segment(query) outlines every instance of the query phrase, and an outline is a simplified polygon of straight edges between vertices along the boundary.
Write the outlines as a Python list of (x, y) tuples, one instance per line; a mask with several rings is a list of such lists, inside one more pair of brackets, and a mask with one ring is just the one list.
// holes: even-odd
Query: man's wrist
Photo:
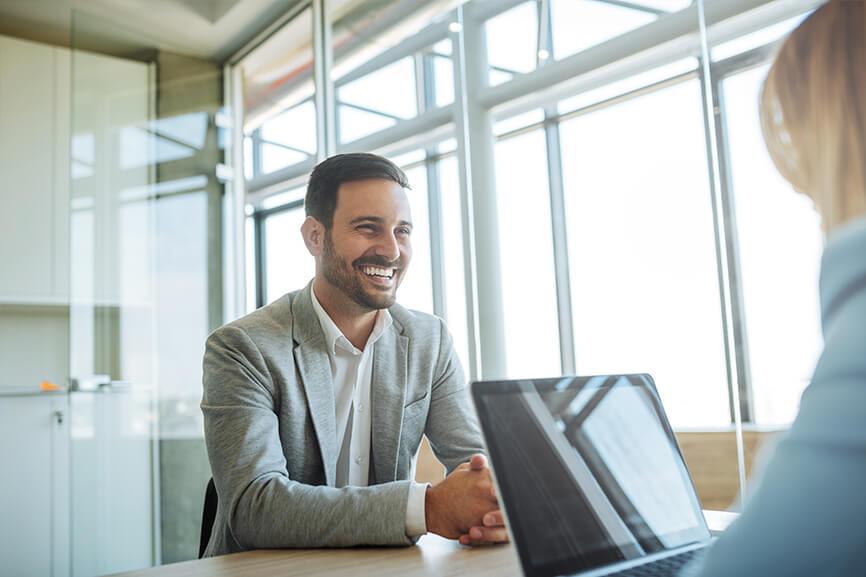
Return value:
[(437, 517), (435, 513), (436, 501), (436, 493), (433, 487), (428, 485), (425, 494), (425, 517), (427, 532), (439, 534), (436, 524), (437, 520)]

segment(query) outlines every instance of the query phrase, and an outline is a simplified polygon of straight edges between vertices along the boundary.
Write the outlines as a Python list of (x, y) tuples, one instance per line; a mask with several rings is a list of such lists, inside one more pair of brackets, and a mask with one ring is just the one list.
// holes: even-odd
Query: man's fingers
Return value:
[(490, 545), (488, 544), (504, 543), (509, 541), (507, 530), (503, 525), (498, 527), (472, 527), (467, 534), (462, 535), (458, 540), (462, 545), (471, 546)]
[(483, 523), (485, 527), (489, 527), (504, 526), (504, 517), (501, 510), (496, 510), (488, 513), (484, 515), (483, 519)]
[(470, 469), (477, 471), (482, 470), (488, 467), (487, 459), (484, 455), (480, 454), (476, 454), (471, 457), (470, 462)]

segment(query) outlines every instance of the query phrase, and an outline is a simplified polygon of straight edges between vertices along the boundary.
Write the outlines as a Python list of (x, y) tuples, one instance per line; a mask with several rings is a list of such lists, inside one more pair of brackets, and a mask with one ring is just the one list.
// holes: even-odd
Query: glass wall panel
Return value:
[(730, 410), (711, 204), (699, 80), (693, 79), (569, 119), (561, 125), (561, 137), (577, 373), (649, 372), (654, 378), (705, 509), (727, 509), (737, 497), (740, 490), (737, 441)]
[[(753, 474), (755, 454), (780, 430), (788, 427), (796, 415), (801, 392), (808, 383), (821, 347), (817, 288), (822, 240), (816, 213), (807, 199), (795, 193), (777, 172), (767, 154), (758, 117), (759, 91), (777, 43), (803, 19), (802, 7), (778, 3), (776, 14), (759, 25), (742, 18), (739, 26), (708, 26), (707, 48), (710, 56), (706, 84), (715, 118), (717, 167), (728, 266), (732, 319), (730, 324), (736, 347), (736, 387), (743, 427), (742, 458), (746, 480)], [(772, 223), (772, 234), (767, 234), (768, 223)], [(743, 488), (748, 492), (754, 485), (748, 484)]]
[(552, 231), (544, 131), (537, 129), (519, 136), (499, 141), (496, 145), (496, 177), (503, 301), (507, 366), (507, 373), (510, 378), (550, 376), (560, 375), (561, 371), (555, 276), (552, 241)]
[(810, 199), (798, 193), (779, 175), (768, 154), (762, 135), (758, 114), (759, 93), (768, 68), (762, 66), (730, 76), (722, 81), (726, 129), (736, 216), (743, 293), (754, 423), (761, 426), (788, 426), (796, 415), (802, 391), (809, 382), (822, 345), (818, 291), (818, 276), (823, 243), (819, 217)]
[(215, 176), (223, 155), (215, 119), (222, 106), (222, 68), (208, 61), (166, 52), (146, 38), (93, 15), (73, 12), (71, 72), (71, 139), (75, 164), (70, 185), (70, 372), (71, 497), (72, 575), (79, 577), (129, 570), (197, 557), (201, 505), (210, 470), (204, 445), (201, 411), (201, 360), (207, 335), (222, 322), (222, 185)]
[(662, 398), (675, 427), (726, 426), (732, 421), (728, 407), (726, 376), (710, 202), (701, 115), (700, 86), (693, 80), (568, 120), (561, 127), (577, 367), (580, 373), (649, 372), (655, 377)]
[[(154, 127), (152, 64), (77, 50), (72, 55), (72, 157), (87, 169), (74, 171), (71, 186), (70, 341), (70, 437), (71, 566), (73, 575), (93, 575), (147, 567), (157, 562), (154, 520), (158, 505), (157, 440), (158, 326), (157, 283), (152, 274), (159, 255), (155, 235), (158, 217), (153, 166), (160, 138)], [(182, 148), (172, 140), (168, 157)], [(94, 25), (76, 20), (78, 26)]]

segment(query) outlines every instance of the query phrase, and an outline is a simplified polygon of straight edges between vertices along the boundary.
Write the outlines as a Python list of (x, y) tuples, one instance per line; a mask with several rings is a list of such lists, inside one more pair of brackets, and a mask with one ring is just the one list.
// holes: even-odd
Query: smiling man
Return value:
[[(412, 224), (405, 173), (385, 158), (369, 154), (338, 155), (319, 164), (311, 174), (305, 204), (307, 217), (300, 232), (316, 264), (315, 277), (307, 286), (215, 331), (208, 339), (204, 360), (203, 412), (207, 447), (219, 501), (213, 532), (205, 553), (209, 556), (257, 548), (316, 547), (410, 544), (427, 531), (473, 545), (507, 540), (482, 448), (481, 435), (469, 403), (465, 380), (446, 327), (438, 317), (406, 309), (396, 303), (396, 293), (411, 261)], [(450, 474), (436, 488), (412, 482), (413, 459), (424, 433)]]

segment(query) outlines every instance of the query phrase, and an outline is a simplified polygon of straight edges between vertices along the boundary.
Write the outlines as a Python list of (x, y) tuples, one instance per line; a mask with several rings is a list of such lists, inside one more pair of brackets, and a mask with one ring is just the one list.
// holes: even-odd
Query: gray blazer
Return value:
[(395, 305), (389, 309), (394, 323), (373, 346), (372, 411), (370, 486), (334, 488), (338, 453), (333, 385), (323, 332), (313, 309), (309, 284), (305, 289), (285, 295), (273, 303), (216, 330), (206, 341), (202, 405), (206, 443), (219, 503), (206, 557), (256, 548), (333, 547), (360, 545), (408, 545), (414, 542), (405, 535), (405, 519), (413, 461), (425, 433), (437, 457), (451, 470), (484, 448), (466, 384), (445, 325), (439, 318)]
[(694, 567), (688, 573), (703, 577), (830, 576), (849, 577), (866, 575), (866, 396), (866, 219), (861, 219), (838, 231), (830, 240), (823, 255), (820, 285), (822, 321), (825, 345), (811, 382), (802, 396), (799, 413), (791, 428), (772, 454), (757, 491), (746, 503), (742, 515), (718, 540), (708, 553), (703, 567)]

